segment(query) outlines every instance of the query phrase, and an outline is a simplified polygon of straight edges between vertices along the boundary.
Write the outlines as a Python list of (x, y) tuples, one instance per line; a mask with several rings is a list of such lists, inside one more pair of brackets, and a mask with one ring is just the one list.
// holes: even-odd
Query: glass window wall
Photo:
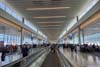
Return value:
[(4, 45), (11, 45), (9, 44), (16, 45), (20, 45), (20, 42), (21, 32), (18, 28), (17, 30), (16, 28), (6, 24), (2, 22), (0, 22), (0, 42), (4, 42)]
[(23, 30), (23, 44), (27, 43), (28, 44), (32, 44), (32, 38), (31, 40), (32, 34), (32, 33), (24, 29)]
[(86, 44), (91, 45), (96, 44), (94, 45), (99, 45), (100, 47), (100, 19), (99, 19), (95, 21), (88, 26), (84, 28), (84, 40)]

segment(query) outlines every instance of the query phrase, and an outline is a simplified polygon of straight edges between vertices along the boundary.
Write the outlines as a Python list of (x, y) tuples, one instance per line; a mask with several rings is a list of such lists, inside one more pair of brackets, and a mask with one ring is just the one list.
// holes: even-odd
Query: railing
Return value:
[(40, 56), (42, 57), (40, 57), (34, 62), (30, 65), (26, 67), (41, 67), (47, 57), (51, 50), (50, 49), (46, 49), (46, 51)]
[(36, 60), (49, 49), (47, 48), (43, 48), (39, 50), (38, 51), (33, 53), (34, 54), (31, 54), (28, 56), (24, 58), (21, 58), (9, 64), (2, 66), (3, 67), (27, 67), (34, 62), (36, 61), (34, 60)]
[(59, 50), (56, 50), (57, 53), (61, 64), (61, 67), (74, 67), (67, 59)]

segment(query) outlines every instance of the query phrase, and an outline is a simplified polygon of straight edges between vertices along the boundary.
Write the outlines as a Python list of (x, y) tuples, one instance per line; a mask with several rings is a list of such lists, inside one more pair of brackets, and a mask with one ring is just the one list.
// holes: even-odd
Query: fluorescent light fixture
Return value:
[[(22, 21), (22, 15), (16, 11), (12, 6), (11, 8), (11, 5), (4, 0), (0, 0), (0, 9), (2, 9), (8, 13), (9, 14), (16, 18), (17, 20)], [(25, 19), (25, 25), (26, 25), (36, 32), (37, 32), (37, 28), (29, 21)], [(40, 35), (44, 37), (47, 37), (41, 32), (39, 32)], [(15, 26), (20, 29), (20, 28), (15, 25), (12, 26)], [(13, 12), (13, 13), (12, 14), (12, 12)], [(16, 14), (15, 15), (15, 13), (16, 13)], [(11, 25), (12, 25), (12, 24), (11, 23)]]
[(87, 2), (83, 8), (81, 10), (83, 11), (80, 11), (79, 19), (81, 19), (92, 7), (100, 1), (98, 0), (91, 0), (87, 1)]
[(38, 33), (37, 30), (38, 30), (30, 21), (26, 20), (25, 19), (25, 24), (33, 30), (35, 31), (36, 33), (37, 31), (37, 35), (38, 34), (44, 37), (45, 38), (47, 37), (40, 31), (38, 31)]
[[(81, 10), (79, 15), (79, 19), (81, 19), (93, 6), (99, 2), (99, 0), (90, 0), (86, 3), (86, 6), (84, 6), (84, 9), (81, 9), (82, 11)], [(73, 19), (69, 26), (67, 27), (67, 31), (69, 31), (78, 22), (73, 20)], [(60, 36), (59, 38), (63, 37), (63, 35)], [(84, 9), (86, 9), (84, 10)]]
[(60, 40), (66, 33), (66, 30), (65, 29), (59, 37)]
[(28, 8), (25, 10), (54, 10), (57, 9), (55, 10), (60, 9), (67, 9), (71, 7), (42, 7), (40, 8)]
[(39, 17), (34, 17), (32, 18), (39, 19), (43, 19), (46, 18), (44, 19), (49, 18), (65, 18), (67, 16), (43, 16)]
[(75, 23), (77, 23), (77, 21), (75, 17), (68, 26), (66, 31), (66, 28), (59, 37), (59, 39), (63, 37), (66, 33), (66, 32), (70, 30)]
[(65, 23), (63, 21), (59, 21), (57, 22), (36, 22), (39, 23)]
[(60, 25), (44, 25), (46, 26), (42, 26), (40, 27), (44, 27), (55, 26), (62, 26)]
[(38, 31), (39, 34), (45, 38), (47, 38), (46, 34), (45, 36), (41, 31)]
[(67, 31), (69, 31), (77, 22), (76, 18), (75, 18), (72, 20), (71, 21), (67, 28)]

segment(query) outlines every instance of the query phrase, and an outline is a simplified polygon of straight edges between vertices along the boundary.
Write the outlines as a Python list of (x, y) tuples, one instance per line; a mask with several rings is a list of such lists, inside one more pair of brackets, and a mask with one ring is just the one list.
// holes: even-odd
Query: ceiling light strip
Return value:
[(43, 8), (42, 7), (40, 8), (28, 8), (25, 10), (49, 10), (60, 9), (67, 9), (71, 7), (51, 7), (45, 8), (47, 7)]
[(60, 21), (56, 22), (36, 22), (39, 23), (64, 23), (64, 21), (58, 22)]
[(67, 16), (43, 16), (39, 17), (32, 17), (37, 19), (48, 18), (65, 18)]
[(51, 27), (55, 26), (53, 27), (60, 26), (62, 25), (47, 25), (45, 26), (40, 26), (42, 27), (46, 27), (53, 26)]

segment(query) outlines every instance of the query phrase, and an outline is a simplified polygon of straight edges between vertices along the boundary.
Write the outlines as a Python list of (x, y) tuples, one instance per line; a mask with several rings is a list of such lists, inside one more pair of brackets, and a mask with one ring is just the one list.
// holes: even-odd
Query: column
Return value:
[[(20, 45), (24, 44), (22, 43), (23, 41), (23, 27), (21, 27), (21, 38)], [(24, 18), (22, 18), (22, 22), (24, 25)]]
[(78, 31), (78, 40), (80, 46), (81, 44), (81, 31), (79, 26)]
[(39, 32), (37, 27), (37, 35), (36, 36), (37, 40), (36, 38), (37, 42), (37, 45), (39, 45), (38, 34)]
[(85, 43), (84, 38), (84, 31), (85, 30), (81, 29), (81, 34), (83, 45)]
[[(81, 44), (81, 38), (80, 35), (81, 37), (80, 29), (80, 25), (78, 28), (78, 42), (80, 46)], [(78, 15), (76, 18), (77, 22), (79, 21)]]

